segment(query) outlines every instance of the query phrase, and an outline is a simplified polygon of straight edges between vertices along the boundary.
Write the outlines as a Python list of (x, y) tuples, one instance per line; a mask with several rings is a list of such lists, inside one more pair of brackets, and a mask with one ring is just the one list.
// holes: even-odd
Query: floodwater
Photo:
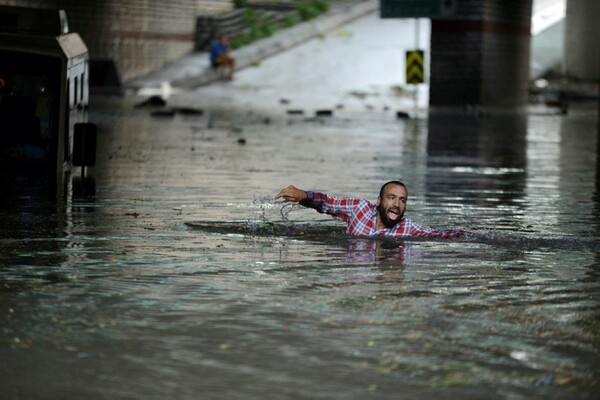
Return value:
[[(532, 107), (527, 113), (425, 112), (427, 85), (409, 90), (401, 87), (401, 64), (402, 50), (414, 47), (414, 22), (370, 16), (239, 73), (233, 81), (173, 95), (167, 106), (179, 108), (175, 115), (151, 116), (159, 107), (134, 107), (141, 98), (94, 98), (89, 119), (98, 125), (98, 162), (84, 183), (77, 174), (58, 196), (47, 196), (45, 182), (15, 179), (0, 199), (0, 399), (463, 399), (596, 398), (600, 368), (600, 195), (596, 106), (574, 105), (566, 116), (542, 107)], [(375, 200), (381, 185), (391, 179), (403, 179), (411, 190), (407, 214), (420, 223), (440, 228), (469, 230), (477, 236), (458, 240), (381, 240), (347, 237), (342, 223), (299, 206), (272, 199), (286, 185)], [(419, 119), (396, 119), (398, 107)], [(332, 110), (333, 116), (315, 117), (318, 109)]]
[[(592, 398), (597, 394), (600, 365), (600, 216), (597, 156), (597, 113), (583, 108), (561, 116), (543, 108), (524, 114), (435, 113), (424, 119), (398, 120), (392, 110), (366, 110), (362, 113), (337, 110), (332, 117), (288, 115), (275, 107), (273, 112), (207, 110), (201, 115), (177, 114), (172, 117), (151, 117), (149, 108), (134, 108), (126, 97), (94, 106), (90, 119), (99, 125), (98, 163), (86, 185), (75, 179), (59, 202), (38, 195), (35, 187), (4, 195), (0, 236), (0, 397), (8, 399), (55, 398), (234, 399), (561, 398)], [(424, 225), (471, 230), (482, 236), (474, 240), (412, 240), (382, 241), (346, 237), (343, 224), (300, 206), (273, 201), (273, 196), (288, 183), (333, 194), (375, 199), (381, 184), (390, 179), (403, 179), (411, 189), (407, 214)]]

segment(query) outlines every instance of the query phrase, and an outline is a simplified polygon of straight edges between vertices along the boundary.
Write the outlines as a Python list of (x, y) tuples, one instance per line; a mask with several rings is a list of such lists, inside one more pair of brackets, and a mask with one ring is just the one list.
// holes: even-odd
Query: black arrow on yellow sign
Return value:
[(409, 51), (406, 51), (406, 82), (409, 84), (418, 84), (424, 82), (424, 75), (423, 64), (424, 52), (421, 50), (413, 50)]

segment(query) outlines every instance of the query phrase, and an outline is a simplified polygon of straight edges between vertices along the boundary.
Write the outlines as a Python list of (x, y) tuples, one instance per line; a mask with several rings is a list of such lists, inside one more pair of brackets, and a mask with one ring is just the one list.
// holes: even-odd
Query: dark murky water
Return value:
[[(332, 399), (365, 398), (594, 398), (600, 369), (600, 253), (596, 113), (576, 110), (566, 117), (547, 114), (474, 116), (441, 114), (419, 121), (397, 121), (392, 112), (372, 112), (315, 120), (281, 114), (269, 116), (249, 113), (235, 116), (214, 112), (200, 116), (148, 117), (148, 111), (116, 106), (91, 115), (99, 125), (99, 159), (93, 187), (76, 183), (69, 189), (63, 205), (37, 198), (31, 190), (4, 199), (0, 237), (0, 383), (2, 398), (312, 398)], [(481, 232), (480, 240), (428, 240), (380, 241), (345, 237), (342, 225), (315, 212), (272, 201), (272, 196), (289, 183), (338, 195), (360, 196), (375, 200), (380, 184), (396, 177), (406, 181), (410, 190), (408, 214), (422, 224)]]

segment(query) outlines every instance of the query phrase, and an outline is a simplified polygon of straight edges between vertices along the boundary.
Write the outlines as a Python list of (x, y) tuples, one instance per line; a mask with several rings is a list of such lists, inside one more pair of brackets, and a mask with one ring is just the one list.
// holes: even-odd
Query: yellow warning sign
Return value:
[(423, 67), (424, 51), (420, 50), (413, 50), (409, 51), (406, 51), (406, 82), (409, 84), (418, 84), (424, 82), (424, 69)]

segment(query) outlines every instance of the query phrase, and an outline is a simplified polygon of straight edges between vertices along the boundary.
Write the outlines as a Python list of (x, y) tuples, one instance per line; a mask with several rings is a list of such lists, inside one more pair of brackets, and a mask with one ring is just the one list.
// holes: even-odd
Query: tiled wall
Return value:
[(196, 15), (203, 13), (221, 12), (233, 9), (233, 2), (229, 0), (11, 0), (1, 2), (8, 5), (44, 8), (61, 8), (66, 10), (70, 31), (79, 33), (88, 47), (91, 59), (111, 59), (115, 61), (122, 81), (126, 81), (138, 77), (182, 56), (194, 49)]

